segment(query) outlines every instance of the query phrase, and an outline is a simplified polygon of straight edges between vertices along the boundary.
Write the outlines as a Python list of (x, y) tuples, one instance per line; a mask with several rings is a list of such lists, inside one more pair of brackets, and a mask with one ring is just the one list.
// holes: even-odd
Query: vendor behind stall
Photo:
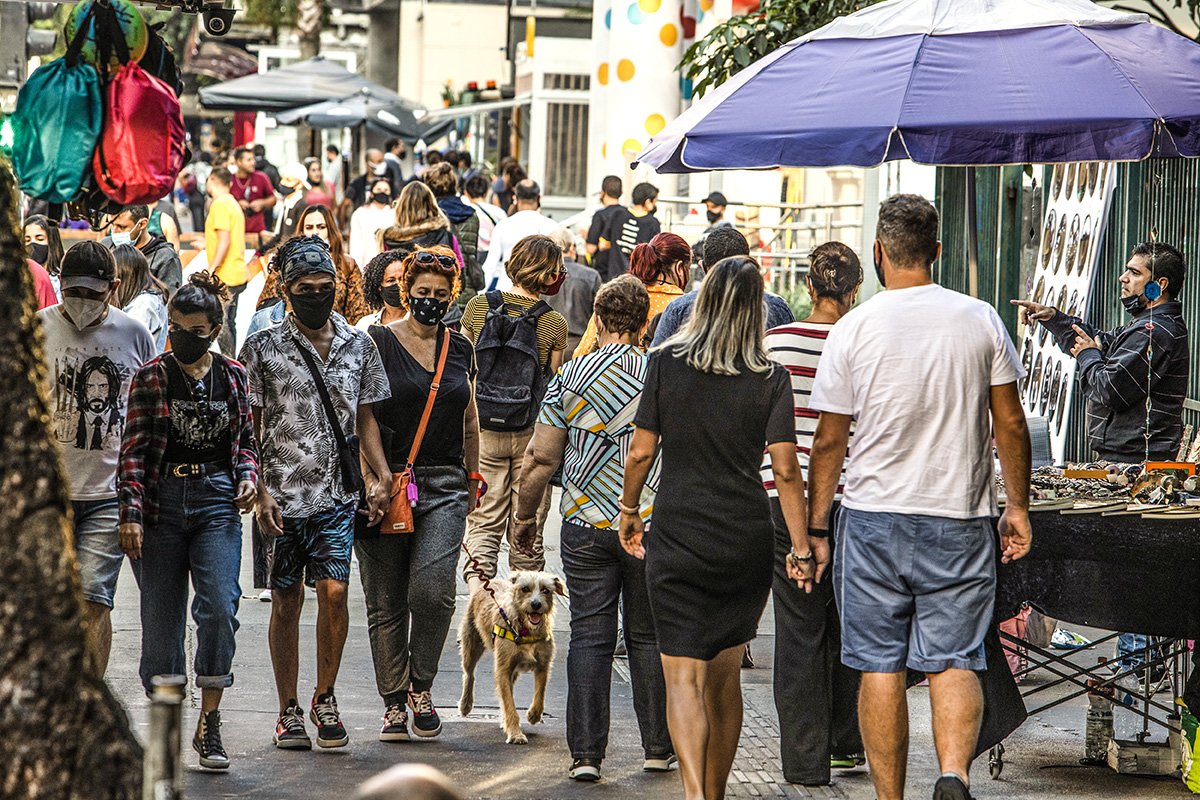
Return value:
[(1128, 324), (1105, 333), (1055, 308), (1017, 299), (1025, 323), (1041, 322), (1054, 337), (1060, 348), (1077, 358), (1079, 386), (1087, 400), (1087, 422), (1091, 446), (1101, 460), (1134, 464), (1146, 460), (1175, 460), (1183, 429), (1181, 417), (1189, 376), (1189, 347), (1188, 332), (1179, 300), (1187, 269), (1181, 252), (1168, 244), (1147, 242), (1136, 246), (1119, 279), (1121, 303), (1133, 318)]

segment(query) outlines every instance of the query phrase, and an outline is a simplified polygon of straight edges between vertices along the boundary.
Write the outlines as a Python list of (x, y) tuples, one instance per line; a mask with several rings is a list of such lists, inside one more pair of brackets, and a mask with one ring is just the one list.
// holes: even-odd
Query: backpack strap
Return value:
[(98, 4), (93, 2), (89, 7), (75, 35), (69, 43), (65, 57), (67, 66), (72, 67), (77, 65), (89, 30), (94, 23), (96, 8)]
[(503, 311), (506, 304), (504, 300), (502, 292), (498, 290), (494, 290), (486, 293), (486, 297), (490, 311), (499, 312)]
[(548, 312), (553, 310), (552, 307), (543, 300), (539, 300), (522, 315), (536, 324), (542, 316)]

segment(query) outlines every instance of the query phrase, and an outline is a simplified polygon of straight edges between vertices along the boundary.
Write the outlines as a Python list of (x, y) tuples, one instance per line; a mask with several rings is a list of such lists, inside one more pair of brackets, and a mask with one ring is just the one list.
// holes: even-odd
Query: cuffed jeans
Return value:
[(832, 570), (828, 568), (823, 578), (808, 595), (787, 576), (786, 557), (791, 548), (791, 540), (778, 498), (772, 497), (771, 504), (775, 533), (775, 561), (772, 591), (775, 618), (774, 699), (779, 719), (783, 773), (787, 782), (814, 785), (830, 781), (830, 756), (858, 753), (864, 750), (858, 724), (857, 701), (860, 673), (840, 662), (841, 645), (840, 622), (832, 585)]
[(563, 521), (561, 533), (561, 555), (570, 596), (571, 628), (568, 659), (567, 742), (574, 759), (604, 759), (609, 734), (612, 669), (618, 626), (618, 601), (622, 608), (634, 704), (643, 750), (648, 757), (673, 753), (666, 717), (666, 690), (647, 591), (644, 562), (629, 555), (620, 546), (616, 532), (581, 526)]
[(368, 631), (379, 693), (387, 705), (404, 703), (408, 689), (419, 692), (431, 690), (455, 608), (456, 570), (466, 523), (467, 505), (467, 476), (462, 466), (415, 468), (420, 500), (413, 510), (414, 532), (410, 534), (385, 534), (356, 540), (355, 546), (367, 609)]
[(189, 572), (195, 593), (191, 613), (198, 629), (194, 665), (196, 685), (203, 688), (224, 688), (233, 684), (232, 662), (235, 651), (235, 635), (239, 625), (236, 617), (241, 591), (238, 583), (242, 545), (241, 521), (233, 500), (236, 488), (232, 472), (217, 472), (209, 475), (179, 478), (164, 474), (159, 485), (159, 516), (156, 523), (145, 527), (142, 546), (141, 589), (142, 650), (139, 673), (145, 690), (149, 693), (153, 676), (167, 674), (186, 674), (185, 638)]
[[(480, 431), (480, 471), (488, 485), (488, 490), (468, 519), (467, 547), (489, 579), (496, 576), (501, 542), (507, 539), (509, 547), (509, 565), (511, 570), (543, 571), (545, 565), (543, 542), (543, 529), (549, 510), (551, 492), (548, 488), (537, 513), (536, 537), (534, 543), (535, 557), (525, 556), (517, 550), (512, 540), (524, 453), (533, 435), (533, 427), (523, 431), (509, 432)], [(464, 572), (464, 578), (469, 579), (473, 572), (469, 562)]]

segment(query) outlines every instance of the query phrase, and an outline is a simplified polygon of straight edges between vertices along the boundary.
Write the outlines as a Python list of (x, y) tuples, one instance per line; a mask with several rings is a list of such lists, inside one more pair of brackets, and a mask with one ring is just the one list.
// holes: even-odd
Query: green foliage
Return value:
[[(694, 82), (693, 93), (697, 97), (727, 80), (741, 70), (788, 42), (826, 24), (836, 18), (873, 4), (878, 0), (765, 0), (758, 11), (735, 17), (714, 27), (707, 35), (693, 44), (685, 53), (679, 67), (684, 77)], [(1179, 0), (1198, 4), (1200, 0)]]
[(244, 0), (242, 14), (244, 21), (254, 24), (268, 26), (275, 29), (294, 26), (297, 17), (298, 5), (297, 0)]
[(805, 284), (801, 282), (783, 290), (778, 293), (785, 301), (790, 308), (796, 320), (805, 320), (812, 311), (812, 301)]

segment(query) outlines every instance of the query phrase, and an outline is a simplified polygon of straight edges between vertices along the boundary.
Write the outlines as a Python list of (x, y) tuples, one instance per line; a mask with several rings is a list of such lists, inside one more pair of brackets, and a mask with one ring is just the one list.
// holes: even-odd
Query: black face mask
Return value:
[(34, 261), (40, 265), (45, 266), (48, 260), (49, 254), (49, 249), (47, 244), (37, 243), (33, 243), (29, 245), (29, 257)]
[(381, 288), (381, 295), (385, 304), (394, 308), (401, 308), (403, 304), (400, 288), (398, 284), (392, 284)]
[(328, 321), (332, 312), (334, 303), (334, 292), (332, 290), (323, 293), (298, 295), (289, 293), (288, 296), (292, 306), (292, 310), (299, 322), (311, 330), (317, 330), (323, 328)]
[(1125, 310), (1131, 315), (1135, 314), (1144, 308), (1145, 304), (1145, 297), (1140, 295), (1121, 296), (1120, 301)]
[(706, 211), (706, 216), (710, 224), (714, 224), (719, 221), (722, 215), (718, 212), (713, 211), (709, 210), (711, 211)]
[(289, 196), (295, 192), (296, 188), (295, 186), (281, 185), (279, 190), (281, 195), (285, 196), (285, 197)]
[(193, 364), (200, 360), (209, 349), (213, 339), (200, 336), (185, 329), (174, 328), (169, 330), (168, 336), (171, 346), (171, 350), (176, 360), (182, 364), (189, 365)]
[(449, 300), (441, 300), (431, 297), (417, 297), (408, 299), (409, 308), (413, 318), (419, 323), (426, 326), (433, 326), (439, 323), (447, 313), (449, 305)]
[(391, 196), (389, 193), (377, 192), (372, 194), (372, 199), (377, 203), (385, 205), (390, 205), (391, 200)]
[(878, 248), (873, 248), (872, 253), (875, 272), (877, 276), (880, 285), (886, 289), (886, 284), (882, 267), (878, 254)]

